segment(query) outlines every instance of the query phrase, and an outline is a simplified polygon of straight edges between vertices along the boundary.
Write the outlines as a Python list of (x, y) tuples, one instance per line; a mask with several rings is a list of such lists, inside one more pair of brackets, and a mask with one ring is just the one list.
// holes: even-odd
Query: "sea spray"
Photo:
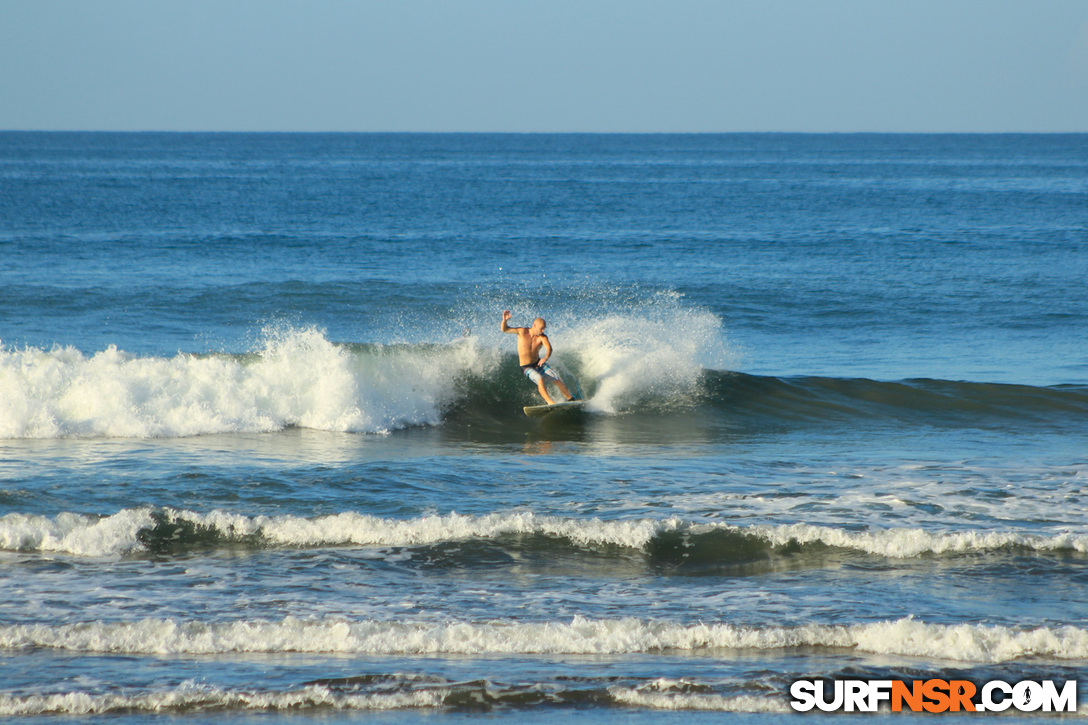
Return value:
[(594, 387), (592, 405), (597, 409), (608, 412), (622, 411), (641, 403), (651, 402), (655, 408), (689, 406), (701, 390), (702, 376), (706, 370), (725, 370), (736, 364), (737, 356), (728, 343), (723, 321), (711, 312), (697, 307), (685, 307), (676, 293), (661, 293), (622, 313), (613, 312), (571, 321), (565, 340), (581, 362), (580, 369)]
[(111, 347), (89, 356), (73, 348), (0, 350), (0, 438), (117, 437), (140, 438), (189, 436), (214, 433), (275, 431), (294, 426), (332, 431), (382, 433), (401, 428), (439, 423), (442, 410), (458, 396), (457, 376), (488, 373), (499, 358), (467, 340), (444, 346), (370, 346), (359, 350), (330, 342), (320, 330), (312, 329), (266, 330), (261, 350), (245, 355), (214, 354), (204, 355), (179, 354), (174, 357), (137, 357)]

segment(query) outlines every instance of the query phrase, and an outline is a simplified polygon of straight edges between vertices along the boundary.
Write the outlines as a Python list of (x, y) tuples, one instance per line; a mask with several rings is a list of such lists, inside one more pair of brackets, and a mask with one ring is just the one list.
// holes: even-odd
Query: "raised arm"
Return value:
[(505, 310), (502, 314), (502, 320), (500, 326), (500, 330), (505, 333), (517, 333), (521, 328), (508, 326), (508, 321), (511, 316), (511, 310)]

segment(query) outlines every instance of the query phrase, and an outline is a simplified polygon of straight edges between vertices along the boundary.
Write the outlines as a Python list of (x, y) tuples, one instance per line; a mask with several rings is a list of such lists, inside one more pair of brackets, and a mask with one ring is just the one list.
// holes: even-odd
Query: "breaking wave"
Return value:
[(647, 709), (755, 712), (790, 712), (785, 699), (776, 693), (740, 694), (718, 692), (715, 687), (685, 680), (624, 678), (618, 685), (615, 678), (564, 678), (559, 681), (507, 683), (484, 680), (456, 682), (437, 677), (414, 675), (372, 675), (306, 683), (297, 688), (280, 690), (232, 689), (189, 681), (176, 686), (147, 691), (94, 692), (77, 690), (51, 694), (17, 695), (0, 694), (0, 716), (22, 716), (48, 714), (87, 715), (140, 712), (175, 713), (234, 711), (256, 712), (301, 711), (370, 711), (416, 709), (437, 709), (487, 711), (541, 707), (638, 707)]
[(384, 518), (352, 512), (313, 517), (290, 516), (249, 516), (221, 511), (202, 513), (186, 510), (144, 507), (102, 516), (63, 513), (52, 517), (17, 513), (0, 516), (0, 550), (56, 553), (91, 557), (180, 552), (227, 546), (259, 548), (304, 548), (361, 546), (408, 548), (477, 541), (510, 548), (569, 549), (627, 556), (640, 553), (656, 563), (727, 564), (800, 554), (839, 551), (899, 559), (990, 552), (1088, 554), (1088, 535), (1067, 532), (1045, 535), (993, 530), (933, 531), (915, 528), (856, 530), (807, 524), (753, 525), (687, 522), (676, 518), (616, 520), (566, 518), (519, 512), (472, 515), (448, 514), (405, 519)]
[(440, 423), (442, 409), (455, 394), (450, 380), (476, 371), (485, 375), (497, 362), (497, 357), (467, 342), (449, 346), (370, 346), (361, 352), (329, 341), (321, 331), (310, 329), (266, 333), (263, 349), (247, 355), (180, 355), (170, 358), (132, 356), (113, 347), (88, 357), (74, 348), (0, 350), (0, 438), (119, 437), (135, 438), (174, 437), (216, 433), (273, 431), (295, 426), (324, 430), (380, 433), (405, 427)]
[[(135, 356), (113, 347), (88, 355), (72, 347), (0, 349), (0, 439), (103, 438), (164, 438), (235, 432), (268, 432), (294, 427), (343, 432), (384, 433), (405, 428), (440, 425), (448, 416), (520, 417), (520, 407), (539, 399), (520, 373), (512, 342), (494, 328), (484, 339), (468, 336), (447, 344), (347, 344), (331, 342), (320, 329), (265, 329), (256, 350), (243, 354), (179, 354), (173, 357)], [(639, 400), (686, 400), (698, 389), (704, 366), (721, 364), (726, 357), (718, 318), (706, 312), (681, 310), (673, 303), (662, 310), (606, 318), (574, 326), (566, 335), (567, 350), (552, 359), (558, 369), (575, 368), (595, 411), (608, 413)]]
[[(179, 354), (173, 357), (133, 356), (114, 347), (89, 355), (70, 347), (0, 349), (0, 439), (105, 438), (169, 438), (208, 434), (268, 432), (298, 427), (337, 432), (386, 433), (411, 427), (486, 422), (505, 428), (524, 424), (519, 408), (539, 400), (520, 373), (510, 342), (493, 333), (444, 344), (344, 344), (331, 342), (320, 329), (309, 329), (266, 329), (257, 350), (243, 354)], [(930, 425), (1046, 424), (1067, 427), (1074, 421), (1088, 420), (1088, 390), (1083, 386), (1036, 387), (999, 384), (921, 380), (886, 382), (858, 379), (760, 377), (727, 371), (734, 360), (725, 341), (721, 320), (708, 312), (672, 306), (569, 324), (562, 349), (553, 360), (589, 398), (588, 411), (599, 416), (647, 417), (659, 425), (661, 413), (700, 411), (700, 429), (749, 425), (778, 426), (881, 420)]]
[(178, 713), (209, 711), (291, 711), (321, 709), (342, 710), (384, 710), (441, 707), (449, 693), (441, 690), (354, 694), (340, 693), (316, 686), (286, 691), (240, 691), (193, 683), (188, 683), (179, 687), (143, 693), (98, 693), (78, 691), (41, 695), (0, 695), (0, 716), (61, 715), (98, 715), (135, 712)]
[(139, 621), (1, 625), (0, 650), (22, 650), (36, 648), (81, 652), (161, 655), (289, 652), (396, 655), (448, 654), (585, 655), (732, 650), (850, 649), (882, 655), (944, 659), (976, 663), (1001, 663), (1025, 658), (1088, 659), (1088, 630), (1072, 626), (1025, 628), (971, 624), (941, 625), (906, 618), (894, 621), (844, 625), (809, 624), (791, 627), (749, 627), (723, 623), (688, 624), (630, 618), (606, 620), (577, 617), (565, 622), (427, 622), (286, 618), (280, 621), (254, 620), (214, 623), (168, 619), (143, 619)]

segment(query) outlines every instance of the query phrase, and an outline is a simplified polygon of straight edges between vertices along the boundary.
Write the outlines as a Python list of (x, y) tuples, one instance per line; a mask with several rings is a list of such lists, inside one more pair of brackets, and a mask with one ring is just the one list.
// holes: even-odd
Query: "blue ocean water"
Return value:
[[(788, 684), (806, 678), (1084, 679), (1088, 672), (1088, 453), (1088, 135), (365, 135), (0, 133), (0, 715), (245, 720), (461, 720), (482, 715), (590, 722), (791, 718)], [(520, 411), (540, 398), (519, 371), (513, 337), (498, 330), (504, 308), (518, 325), (546, 317), (556, 366), (587, 393), (586, 412), (531, 420)]]

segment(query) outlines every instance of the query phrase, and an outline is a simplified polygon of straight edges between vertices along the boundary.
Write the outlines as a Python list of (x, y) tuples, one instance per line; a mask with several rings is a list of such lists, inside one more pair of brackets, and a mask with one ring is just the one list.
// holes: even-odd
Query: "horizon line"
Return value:
[(0, 134), (64, 133), (77, 134), (188, 134), (227, 135), (231, 134), (302, 135), (503, 135), (514, 136), (573, 135), (650, 136), (745, 135), (927, 135), (1079, 135), (1088, 134), (1088, 130), (1070, 131), (1024, 131), (1020, 130), (990, 131), (885, 131), (860, 130), (846, 131), (786, 131), (782, 130), (764, 131), (503, 131), (427, 130), (221, 130), (199, 129), (182, 130), (174, 129), (15, 129), (0, 129)]

